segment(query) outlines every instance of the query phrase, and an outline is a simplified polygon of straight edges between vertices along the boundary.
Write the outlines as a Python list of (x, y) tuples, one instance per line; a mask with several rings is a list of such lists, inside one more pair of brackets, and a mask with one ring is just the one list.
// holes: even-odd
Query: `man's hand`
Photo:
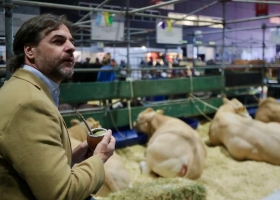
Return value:
[(112, 135), (112, 131), (110, 130), (108, 130), (105, 134), (103, 138), (99, 144), (97, 145), (95, 150), (94, 151), (93, 155), (97, 155), (98, 156), (102, 159), (104, 163), (113, 155), (115, 148), (115, 143), (116, 143), (115, 139)]
[(90, 157), (93, 154), (91, 150), (89, 150), (88, 144), (86, 140), (81, 143), (73, 150), (72, 155), (72, 162), (75, 163), (79, 163)]

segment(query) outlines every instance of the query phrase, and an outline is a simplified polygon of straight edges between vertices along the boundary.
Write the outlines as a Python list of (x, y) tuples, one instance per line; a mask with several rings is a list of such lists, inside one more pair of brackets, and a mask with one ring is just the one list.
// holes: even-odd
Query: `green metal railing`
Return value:
[[(214, 108), (207, 106), (201, 102), (197, 101), (193, 102), (189, 100), (177, 102), (169, 102), (153, 104), (148, 104), (141, 107), (132, 107), (130, 110), (127, 108), (108, 111), (104, 109), (99, 109), (95, 111), (86, 111), (82, 113), (85, 118), (93, 117), (95, 120), (99, 121), (102, 126), (108, 128), (120, 127), (129, 125), (129, 120), (135, 121), (139, 113), (148, 107), (151, 107), (156, 110), (160, 109), (164, 110), (164, 114), (169, 116), (178, 117), (187, 117), (201, 115), (201, 111), (206, 114), (213, 113), (216, 111)], [(74, 111), (62, 114), (65, 121), (68, 127), (71, 127), (70, 121), (75, 118), (78, 119), (78, 118)], [(204, 101), (214, 107), (218, 108), (222, 103), (221, 98), (211, 98)]]
[[(224, 83), (225, 81), (223, 76), (210, 76), (208, 77), (200, 77), (168, 79), (145, 80), (133, 81), (125, 81), (102, 83), (98, 82), (88, 83), (68, 83), (60, 85), (61, 94), (60, 95), (60, 103), (71, 103), (84, 102), (92, 100), (115, 99), (120, 99), (125, 98), (129, 99), (135, 97), (142, 97), (163, 95), (186, 94), (186, 98), (188, 93), (203, 91), (221, 91), (224, 87)], [(202, 113), (214, 113), (215, 109), (209, 107), (198, 101), (191, 101), (186, 99), (182, 101), (169, 101), (146, 104), (146, 105), (140, 107), (124, 108), (114, 110), (98, 109), (87, 111), (81, 111), (85, 118), (92, 117), (100, 122), (103, 127), (109, 128), (127, 126), (131, 120), (134, 121), (139, 113), (148, 107), (155, 109), (163, 109), (165, 114), (174, 117), (187, 117), (199, 115)], [(62, 115), (67, 125), (70, 126), (70, 120), (77, 117), (75, 113), (71, 111), (69, 112), (62, 112)], [(221, 98), (212, 98), (205, 101), (214, 107), (219, 107), (222, 103)]]
[(71, 103), (82, 102), (92, 100), (98, 100), (120, 98), (145, 97), (149, 96), (178, 94), (194, 92), (202, 91), (206, 91), (221, 90), (224, 86), (224, 76), (210, 76), (208, 77), (180, 78), (172, 79), (162, 79), (150, 80), (136, 81), (128, 82), (130, 81), (108, 82), (79, 83), (73, 83), (61, 84), (60, 87), (61, 92), (60, 95), (60, 103)]

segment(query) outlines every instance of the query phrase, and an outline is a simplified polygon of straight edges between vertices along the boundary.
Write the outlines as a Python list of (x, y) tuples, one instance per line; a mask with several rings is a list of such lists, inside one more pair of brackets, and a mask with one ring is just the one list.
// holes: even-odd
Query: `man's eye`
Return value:
[(63, 41), (59, 40), (55, 40), (54, 43), (60, 45), (64, 44), (63, 43)]

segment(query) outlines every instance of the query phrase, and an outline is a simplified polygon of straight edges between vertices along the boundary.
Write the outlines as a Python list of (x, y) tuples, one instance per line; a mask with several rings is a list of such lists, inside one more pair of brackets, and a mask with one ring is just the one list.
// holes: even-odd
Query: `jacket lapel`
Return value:
[(35, 75), (31, 72), (27, 70), (20, 68), (13, 74), (13, 77), (21, 79), (26, 81), (30, 83), (36, 87), (40, 90), (42, 90), (54, 104), (55, 104), (51, 94), (44, 82), (41, 80)]

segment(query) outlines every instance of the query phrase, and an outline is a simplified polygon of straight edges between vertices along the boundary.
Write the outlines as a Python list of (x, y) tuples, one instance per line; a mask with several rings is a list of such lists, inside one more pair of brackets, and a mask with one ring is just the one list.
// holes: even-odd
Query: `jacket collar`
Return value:
[(40, 90), (42, 90), (48, 97), (52, 102), (53, 100), (52, 96), (51, 94), (44, 82), (41, 80), (35, 75), (31, 72), (21, 68), (18, 68), (13, 75), (13, 77), (15, 77), (26, 81), (30, 83)]

